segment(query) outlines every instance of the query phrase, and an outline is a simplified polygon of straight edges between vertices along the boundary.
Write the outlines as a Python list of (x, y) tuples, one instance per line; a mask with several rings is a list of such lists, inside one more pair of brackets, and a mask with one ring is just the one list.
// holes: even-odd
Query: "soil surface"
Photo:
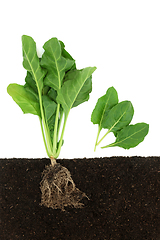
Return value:
[(141, 240), (160, 240), (160, 157), (113, 157), (107, 158), (60, 160), (57, 161), (69, 170), (76, 185), (80, 190), (86, 193), (90, 200), (84, 198), (82, 202), (86, 205), (82, 209), (66, 208), (65, 211), (40, 206), (41, 198), (40, 183), (41, 179), (41, 174), (45, 166), (50, 164), (50, 159), (0, 159), (0, 239), (3, 240), (49, 240), (53, 239), (58, 240), (112, 240), (128, 240), (132, 239)]

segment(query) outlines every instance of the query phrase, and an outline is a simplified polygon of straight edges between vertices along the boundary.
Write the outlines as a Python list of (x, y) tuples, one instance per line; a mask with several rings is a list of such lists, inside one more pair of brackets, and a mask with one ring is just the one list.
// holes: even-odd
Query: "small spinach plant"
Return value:
[[(113, 133), (116, 138), (115, 142), (112, 143), (101, 148), (105, 148), (117, 146), (127, 149), (132, 148), (136, 146), (141, 142), (145, 139), (144, 138), (148, 133), (149, 129), (149, 125), (145, 123), (138, 123), (134, 125), (130, 125), (130, 123), (133, 117), (134, 113), (134, 109), (132, 103), (129, 101), (125, 101), (119, 102), (117, 92), (114, 87), (110, 87), (107, 91), (105, 95), (99, 98), (93, 111), (91, 116), (91, 120), (93, 124), (98, 124), (98, 131), (94, 150), (96, 150), (96, 148), (107, 135), (111, 132)], [(108, 129), (108, 130), (103, 137), (99, 140), (99, 136), (102, 129)]]
[(69, 53), (65, 49), (64, 43), (56, 38), (52, 38), (43, 45), (44, 52), (41, 58), (38, 58), (35, 41), (29, 36), (23, 35), (22, 38), (23, 62), (23, 66), (27, 71), (24, 85), (15, 84), (15, 83), (9, 85), (7, 89), (8, 93), (19, 106), (22, 109), (23, 113), (30, 113), (38, 116), (39, 117), (44, 143), (48, 157), (51, 159), (51, 164), (45, 168), (42, 174), (43, 177), (40, 183), (40, 188), (42, 193), (41, 200), (41, 205), (55, 209), (59, 208), (63, 211), (66, 206), (72, 206), (79, 208), (84, 205), (80, 202), (83, 197), (87, 197), (85, 193), (81, 192), (75, 185), (70, 173), (67, 168), (64, 167), (57, 163), (56, 159), (59, 155), (63, 144), (63, 138), (67, 120), (71, 109), (88, 100), (89, 98), (89, 94), (92, 90), (92, 74), (96, 69), (96, 67), (89, 67), (79, 70), (76, 67), (75, 61)]
[(75, 61), (69, 53), (65, 49), (64, 43), (56, 38), (52, 38), (45, 43), (43, 47), (45, 50), (41, 58), (38, 58), (35, 41), (29, 36), (23, 35), (22, 38), (23, 62), (23, 66), (27, 71), (27, 73), (24, 86), (14, 83), (9, 85), (7, 89), (8, 93), (19, 106), (24, 113), (29, 113), (39, 116), (43, 139), (47, 154), (53, 163), (58, 156), (59, 156), (63, 141), (64, 132), (68, 116), (71, 108), (75, 107), (89, 99), (89, 94), (92, 90), (92, 74), (96, 69), (96, 67), (89, 67), (79, 70), (76, 67)]

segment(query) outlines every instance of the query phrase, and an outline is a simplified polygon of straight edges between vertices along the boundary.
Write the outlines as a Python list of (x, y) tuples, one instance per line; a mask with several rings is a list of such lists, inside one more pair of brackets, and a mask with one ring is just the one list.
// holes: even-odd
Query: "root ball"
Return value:
[(54, 166), (52, 165), (46, 166), (42, 174), (43, 177), (41, 182), (40, 183), (40, 188), (42, 193), (41, 200), (41, 204), (39, 205), (43, 205), (49, 208), (50, 207), (54, 209), (60, 209), (64, 211), (65, 209), (63, 208), (67, 207), (82, 208), (83, 204), (79, 202), (83, 199), (81, 198), (87, 197), (86, 194), (81, 191), (77, 188), (76, 187), (74, 182), (68, 169), (62, 166), (58, 163), (57, 162)]

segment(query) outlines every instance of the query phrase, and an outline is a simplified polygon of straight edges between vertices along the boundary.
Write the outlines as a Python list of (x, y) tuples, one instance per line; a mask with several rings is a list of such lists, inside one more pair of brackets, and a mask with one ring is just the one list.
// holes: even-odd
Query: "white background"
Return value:
[[(93, 75), (93, 89), (88, 102), (84, 103), (71, 111), (68, 120), (64, 137), (65, 142), (60, 154), (59, 158), (73, 158), (113, 156), (160, 156), (160, 144), (159, 140), (160, 132), (160, 41), (160, 1), (150, 0), (129, 0), (125, 1), (121, 0), (103, 0), (96, 1), (86, 0), (76, 1), (48, 0), (42, 1), (38, 0), (16, 1), (1, 1), (0, 12), (1, 33), (0, 42), (0, 67), (1, 71), (0, 84), (0, 158), (38, 158), (47, 157), (44, 146), (38, 117), (30, 114), (23, 114), (21, 110), (18, 106), (7, 93), (6, 89), (9, 83), (15, 83), (24, 84), (24, 80), (26, 73), (22, 66), (21, 36), (24, 34), (33, 37), (37, 44), (38, 51), (40, 51), (44, 43), (52, 37), (56, 37), (64, 42), (67, 50), (76, 60), (77, 68), (82, 68), (90, 66), (96, 66), (97, 70)], [(133, 149), (127, 150), (116, 147), (105, 149), (101, 149), (98, 147), (96, 152), (93, 151), (97, 132), (97, 125), (93, 125), (90, 121), (90, 117), (93, 109), (99, 97), (105, 94), (106, 90), (111, 86), (115, 87), (119, 95), (119, 101), (130, 100), (134, 106), (135, 112), (132, 123), (143, 122), (149, 123), (150, 127), (149, 133), (143, 142)], [(111, 132), (102, 144), (105, 145), (114, 141), (114, 138)]]

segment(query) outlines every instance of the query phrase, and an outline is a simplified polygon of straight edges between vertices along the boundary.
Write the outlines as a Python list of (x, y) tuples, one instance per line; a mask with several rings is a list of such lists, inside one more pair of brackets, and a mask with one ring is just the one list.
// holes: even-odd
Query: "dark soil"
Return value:
[(59, 163), (70, 171), (77, 188), (86, 193), (90, 200), (85, 198), (81, 201), (85, 206), (79, 209), (73, 208), (65, 208), (65, 211), (40, 206), (41, 198), (40, 183), (42, 179), (41, 175), (45, 166), (50, 164), (50, 159), (0, 159), (0, 166), (0, 240), (49, 240), (53, 239), (58, 240), (76, 240), (80, 239), (85, 240), (128, 240), (132, 239), (141, 240), (160, 240), (160, 157), (112, 157), (110, 158), (83, 159), (63, 160), (58, 160)]

